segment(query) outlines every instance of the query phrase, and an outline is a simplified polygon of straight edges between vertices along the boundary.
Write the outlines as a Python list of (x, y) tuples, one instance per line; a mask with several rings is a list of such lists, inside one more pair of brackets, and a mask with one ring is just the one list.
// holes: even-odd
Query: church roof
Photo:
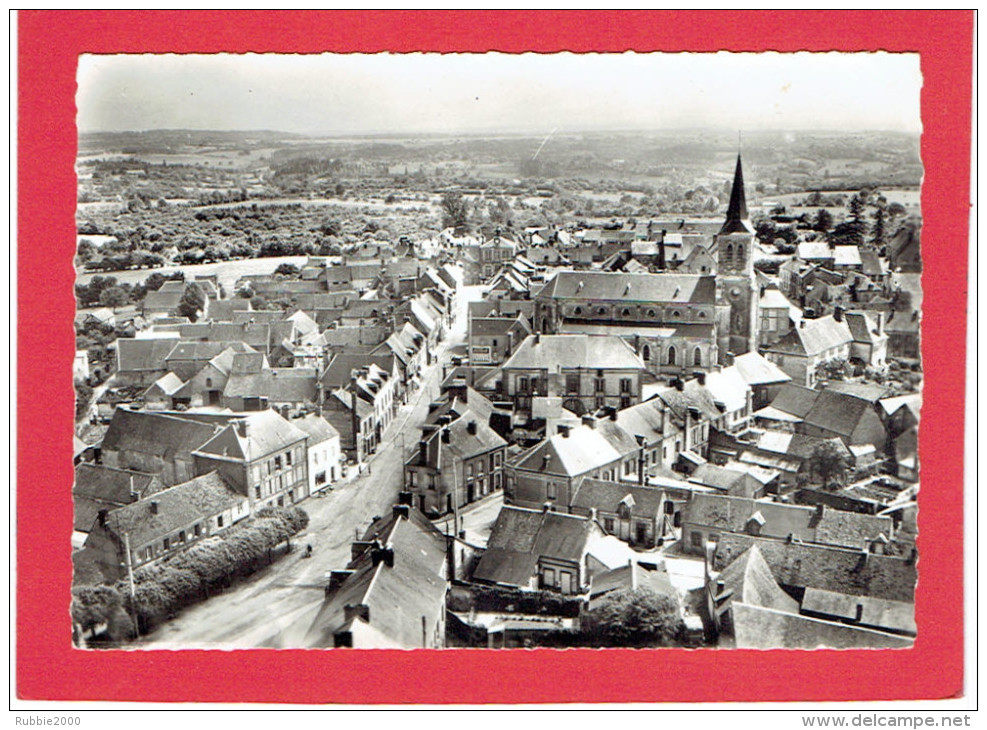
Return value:
[(741, 156), (738, 154), (731, 194), (726, 217), (723, 227), (719, 230), (719, 235), (735, 233), (753, 233), (750, 222), (745, 197)]

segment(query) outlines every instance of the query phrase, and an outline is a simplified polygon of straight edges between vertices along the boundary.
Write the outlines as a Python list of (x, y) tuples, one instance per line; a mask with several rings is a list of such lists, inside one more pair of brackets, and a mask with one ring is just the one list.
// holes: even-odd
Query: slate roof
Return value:
[(748, 400), (747, 396), (751, 389), (737, 368), (731, 366), (718, 371), (712, 371), (706, 375), (706, 386), (715, 402), (723, 403), (727, 412), (735, 412), (744, 409), (747, 405)]
[(630, 346), (619, 337), (580, 335), (531, 335), (520, 344), (510, 358), (503, 364), (502, 369), (544, 369), (555, 370), (560, 366), (568, 368), (644, 370), (643, 362)]
[(559, 271), (553, 279), (538, 293), (537, 297), (557, 299), (576, 298), (600, 300), (614, 300), (630, 302), (663, 302), (711, 304), (715, 302), (715, 277), (683, 274), (633, 274), (581, 271)]
[(859, 311), (853, 311), (845, 313), (845, 318), (850, 329), (853, 338), (855, 342), (873, 343), (877, 342), (885, 336), (877, 336), (877, 321), (875, 316), (869, 312)]
[(136, 372), (166, 370), (165, 360), (176, 344), (174, 339), (155, 338), (149, 339), (120, 338), (116, 342), (116, 346), (118, 362), (118, 372)]
[(859, 248), (853, 245), (834, 246), (833, 252), (834, 266), (861, 266), (862, 264)]
[(364, 622), (359, 618), (346, 620), (346, 606), (364, 604), (369, 609), (369, 625), (399, 646), (413, 648), (422, 647), (422, 616), (430, 631), (445, 608), (446, 580), (446, 538), (415, 510), (411, 508), (408, 518), (392, 516), (385, 521), (373, 523), (372, 527), (382, 544), (390, 547), (394, 554), (393, 567), (382, 561), (374, 567), (370, 549), (366, 550), (349, 563), (347, 569), (355, 571), (325, 600), (308, 630), (303, 645), (309, 648), (334, 647), (334, 635), (341, 631), (350, 630), (353, 622)]
[(876, 251), (865, 249), (859, 249), (859, 255), (863, 267), (862, 272), (868, 276), (882, 276), (888, 273), (887, 267), (883, 259), (882, 260)]
[(657, 397), (668, 406), (679, 420), (684, 420), (687, 412), (691, 408), (698, 410), (701, 417), (711, 420), (716, 420), (723, 414), (716, 406), (712, 395), (706, 387), (699, 384), (697, 380), (692, 379), (685, 382), (682, 392), (673, 386), (657, 392)]
[(174, 394), (184, 386), (183, 381), (171, 371), (155, 381), (149, 389), (156, 387), (162, 392), (168, 395)]
[(670, 596), (678, 600), (677, 592), (671, 582), (667, 571), (663, 565), (655, 570), (645, 568), (636, 562), (632, 562), (627, 565), (593, 575), (590, 582), (590, 595), (591, 599), (590, 610), (594, 608), (595, 600), (613, 591), (620, 590), (626, 590), (649, 589), (657, 593)]
[(803, 242), (797, 245), (797, 258), (804, 261), (832, 260), (834, 256), (833, 251), (826, 242)]
[(571, 500), (570, 509), (579, 510), (579, 514), (588, 514), (591, 508), (607, 512), (616, 512), (619, 504), (629, 496), (633, 498), (632, 515), (654, 517), (660, 513), (663, 494), (663, 490), (657, 488), (624, 483), (587, 478), (582, 480)]
[(231, 321), (235, 312), (249, 311), (251, 307), (249, 300), (241, 297), (235, 297), (230, 299), (218, 300), (210, 302), (208, 316), (210, 320), (218, 322), (223, 321)]
[(884, 386), (873, 383), (858, 382), (852, 381), (834, 381), (827, 384), (826, 390), (853, 396), (871, 403), (877, 403), (889, 393), (890, 389)]
[(97, 518), (98, 512), (102, 509), (112, 510), (135, 501), (142, 495), (156, 490), (160, 485), (155, 475), (87, 463), (81, 463), (75, 467), (75, 480), (72, 490), (74, 509), (74, 530), (88, 532)]
[[(880, 629), (916, 634), (917, 630), (914, 614), (915, 607), (913, 602), (894, 601), (870, 597), (849, 595), (807, 587), (802, 600), (802, 611), (806, 613), (819, 614), (839, 620), (848, 620), (856, 622), (860, 625), (874, 627)], [(859, 622), (857, 618), (858, 606), (861, 610)]]
[(314, 414), (309, 414), (302, 418), (290, 420), (293, 425), (308, 435), (309, 439), (308, 443), (309, 447), (328, 441), (334, 438), (339, 438), (339, 433), (332, 425), (321, 416)]
[(317, 371), (312, 368), (275, 368), (263, 370), (254, 374), (232, 374), (227, 381), (223, 394), (225, 398), (244, 397), (265, 397), (271, 403), (314, 403), (317, 396)]
[(246, 415), (238, 420), (246, 422), (246, 436), (241, 436), (236, 423), (232, 422), (194, 452), (207, 456), (221, 456), (239, 460), (252, 461), (284, 449), (306, 438), (306, 433), (272, 409)]
[(767, 351), (810, 356), (819, 355), (830, 349), (840, 347), (854, 341), (848, 325), (845, 321), (837, 322), (831, 314), (817, 319), (803, 319), (798, 326), (786, 334), (777, 342), (764, 348)]
[(853, 595), (869, 596), (907, 602), (913, 602), (917, 576), (914, 563), (899, 557), (866, 553), (861, 550), (856, 550), (763, 538), (736, 533), (725, 533), (720, 536), (714, 559), (714, 569), (721, 570), (755, 543), (770, 567), (777, 582), (782, 586), (809, 587)]
[(172, 416), (145, 411), (134, 411), (127, 408), (116, 408), (101, 445), (102, 451), (133, 451), (166, 458), (170, 458), (177, 454), (188, 453), (198, 448), (214, 436), (215, 430), (212, 425)]
[[(210, 473), (158, 492), (147, 498), (113, 511), (107, 516), (106, 525), (108, 530), (122, 538), (126, 532), (132, 546), (136, 547), (170, 535), (201, 520), (209, 518), (231, 508), (246, 499), (231, 488), (217, 472)], [(152, 502), (157, 502), (157, 513), (152, 512)]]
[(519, 468), (571, 477), (581, 475), (612, 463), (637, 450), (636, 443), (631, 450), (621, 449), (622, 441), (613, 444), (601, 430), (584, 426), (580, 426), (571, 429), (568, 437), (562, 434), (556, 434), (537, 444), (521, 455), (515, 465)]
[(591, 520), (581, 517), (557, 512), (532, 510), (505, 505), (500, 512), (492, 530), (487, 547), (474, 572), (474, 579), (511, 585), (527, 586), (534, 573), (538, 559), (545, 557), (580, 562), (588, 548), (591, 538), (602, 534), (602, 530)]
[(791, 377), (784, 372), (757, 352), (751, 352), (735, 357), (733, 366), (740, 374), (746, 383), (752, 386), (782, 383), (791, 381)]

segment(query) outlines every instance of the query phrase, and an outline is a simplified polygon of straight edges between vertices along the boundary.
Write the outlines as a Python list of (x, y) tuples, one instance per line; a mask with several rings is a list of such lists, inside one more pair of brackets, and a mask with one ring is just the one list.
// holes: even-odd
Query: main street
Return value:
[[(141, 640), (149, 648), (249, 648), (266, 644), (290, 625), (304, 625), (306, 616), (314, 615), (323, 599), (326, 573), (344, 567), (350, 558), (350, 544), (372, 521), (375, 515), (386, 515), (394, 503), (403, 483), (403, 456), (417, 446), (418, 428), (425, 420), (429, 403), (438, 396), (443, 364), (448, 364), (453, 350), (465, 341), (467, 302), (480, 299), (480, 287), (467, 287), (462, 290), (456, 318), (419, 388), (399, 410), (397, 416), (385, 432), (381, 445), (361, 474), (354, 476), (352, 468), (349, 478), (321, 497), (312, 497), (301, 504), (311, 518), (308, 528), (293, 540), (294, 551), (223, 593), (191, 607)], [(302, 558), (306, 544), (313, 546), (313, 558)]]

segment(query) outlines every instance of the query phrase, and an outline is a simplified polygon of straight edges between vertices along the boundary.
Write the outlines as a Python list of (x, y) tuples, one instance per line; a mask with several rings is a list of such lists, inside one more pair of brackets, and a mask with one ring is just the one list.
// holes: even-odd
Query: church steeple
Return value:
[(753, 232), (746, 204), (741, 156), (738, 154), (734, 178), (725, 222), (719, 233), (720, 235), (734, 233), (748, 233)]

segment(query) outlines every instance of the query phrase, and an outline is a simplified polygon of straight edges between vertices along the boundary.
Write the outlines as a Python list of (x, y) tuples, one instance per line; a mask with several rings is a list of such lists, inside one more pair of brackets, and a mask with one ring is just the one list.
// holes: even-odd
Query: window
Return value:
[(164, 550), (169, 550), (170, 548), (170, 538), (164, 538), (163, 542), (164, 548)]
[(694, 358), (693, 358), (695, 366), (702, 366), (702, 355), (701, 348), (696, 347), (694, 351)]
[(199, 537), (201, 534), (201, 526), (198, 524), (196, 524), (193, 529), (194, 535), (195, 537)]
[(644, 345), (642, 349), (642, 358), (645, 362), (649, 362), (651, 358), (651, 351), (649, 345)]
[(208, 377), (206, 379), (206, 387), (208, 388), (212, 388), (212, 379)]
[(518, 391), (522, 393), (528, 393), (528, 378), (523, 376), (518, 378)]
[(219, 527), (223, 527), (224, 525), (224, 518), (221, 514), (217, 518), (217, 526)]
[(547, 487), (547, 499), (553, 500), (557, 498), (557, 485), (553, 482), (548, 482)]
[(573, 311), (576, 316), (581, 315), (583, 312), (582, 307), (576, 306)]
[(613, 518), (608, 517), (604, 519), (604, 526), (607, 533), (613, 533), (615, 527)]
[(580, 379), (578, 374), (566, 374), (566, 391), (569, 393), (578, 393), (580, 388)]
[(706, 319), (707, 315), (704, 311), (700, 311), (698, 314), (698, 318), (702, 320)]
[(667, 364), (672, 365), (676, 365), (676, 351), (674, 346), (670, 346), (668, 350), (667, 355)]
[(274, 458), (274, 470), (277, 471), (282, 468), (282, 457), (279, 455)]
[(602, 408), (606, 405), (606, 398), (603, 396), (597, 396), (595, 399), (595, 406), (597, 409)]
[(698, 532), (691, 532), (691, 544), (693, 547), (700, 548), (702, 547), (702, 534)]
[(326, 483), (327, 479), (326, 472), (324, 471), (317, 473), (314, 480), (316, 485), (321, 485)]
[(732, 244), (728, 244), (726, 248), (724, 262), (728, 265), (732, 265), (733, 253), (733, 248)]
[(255, 486), (255, 498), (257, 499), (261, 499), (262, 495), (262, 489), (260, 485), (256, 485), (258, 486)]
[(606, 389), (605, 384), (606, 386), (605, 379), (601, 378), (596, 378), (594, 384), (595, 392), (599, 393), (603, 393)]
[(647, 312), (647, 317), (651, 319), (655, 319), (657, 315), (657, 313), (655, 309), (648, 309)]
[(738, 244), (736, 251), (736, 256), (738, 265), (742, 265), (744, 263), (745, 253), (745, 248), (743, 244)]
[(630, 378), (620, 378), (620, 393), (631, 393), (631, 388), (632, 382)]
[(621, 315), (626, 318), (631, 316), (631, 312), (628, 308), (624, 308), (623, 310), (622, 308)]
[(286, 452), (285, 457), (287, 466), (291, 466), (292, 464), (292, 454), (289, 450), (289, 452)]
[(409, 483), (411, 487), (417, 487), (417, 472), (412, 470), (409, 474)]
[(492, 347), (496, 348), (498, 345), (498, 341), (495, 337), (492, 341)]
[(186, 542), (186, 535), (185, 531), (180, 531), (179, 534), (179, 542), (183, 543)]
[(428, 482), (428, 489), (431, 490), (435, 490), (436, 488), (435, 480), (435, 476), (433, 475), (429, 475)]
[(555, 587), (555, 570), (551, 568), (545, 568), (543, 574), (543, 587)]

